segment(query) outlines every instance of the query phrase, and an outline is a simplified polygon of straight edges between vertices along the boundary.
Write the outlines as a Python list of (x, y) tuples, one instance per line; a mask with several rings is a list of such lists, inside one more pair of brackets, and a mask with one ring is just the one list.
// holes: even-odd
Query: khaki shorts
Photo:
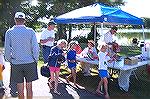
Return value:
[(26, 82), (30, 82), (34, 81), (38, 79), (37, 64), (36, 62), (32, 62), (34, 63), (20, 64), (11, 64), (11, 80), (14, 82), (19, 83), (23, 83), (24, 81), (24, 77), (26, 81)]

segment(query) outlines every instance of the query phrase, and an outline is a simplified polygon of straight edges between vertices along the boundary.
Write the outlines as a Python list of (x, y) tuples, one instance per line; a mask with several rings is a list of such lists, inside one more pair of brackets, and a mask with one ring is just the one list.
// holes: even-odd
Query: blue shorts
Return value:
[(69, 69), (76, 69), (76, 66), (68, 66)]
[(71, 69), (76, 69), (76, 63), (72, 63), (68, 62), (68, 68)]
[(100, 77), (103, 78), (107, 77), (108, 79), (109, 75), (107, 70), (98, 70), (99, 74)]

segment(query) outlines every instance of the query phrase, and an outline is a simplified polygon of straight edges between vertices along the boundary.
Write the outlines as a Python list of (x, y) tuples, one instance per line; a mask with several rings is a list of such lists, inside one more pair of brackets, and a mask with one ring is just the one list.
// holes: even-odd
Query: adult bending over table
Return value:
[[(116, 42), (114, 39), (114, 36), (117, 32), (118, 28), (115, 26), (113, 26), (108, 32), (104, 34), (104, 41), (108, 46), (107, 52), (108, 52), (111, 58), (115, 58), (117, 61), (117, 52), (120, 52), (120, 47)], [(114, 74), (112, 73), (117, 71), (113, 71), (111, 68), (110, 73), (110, 75), (112, 75)]]
[[(88, 40), (88, 45), (80, 54), (80, 56), (86, 58), (90, 60), (88, 61), (92, 60), (91, 61), (95, 59), (98, 59), (97, 51), (95, 47), (95, 44), (93, 40)], [(81, 61), (81, 66), (83, 70), (82, 72), (84, 73), (84, 76), (89, 76), (90, 74), (90, 66), (91, 66), (93, 65), (88, 63), (82, 62)]]
[(116, 42), (114, 39), (115, 32), (116, 34), (118, 29), (116, 26), (113, 26), (110, 30), (109, 32), (108, 30), (108, 32), (104, 34), (104, 41), (108, 46), (109, 48), (107, 52), (109, 52), (111, 58), (112, 57), (117, 58), (116, 55), (117, 52), (120, 52), (120, 47)]

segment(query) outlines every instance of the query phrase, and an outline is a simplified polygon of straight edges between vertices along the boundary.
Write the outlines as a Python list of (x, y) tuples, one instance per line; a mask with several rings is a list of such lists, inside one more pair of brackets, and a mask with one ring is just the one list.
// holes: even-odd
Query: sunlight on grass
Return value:
[(39, 60), (38, 63), (38, 67), (42, 67), (44, 63), (44, 62)]

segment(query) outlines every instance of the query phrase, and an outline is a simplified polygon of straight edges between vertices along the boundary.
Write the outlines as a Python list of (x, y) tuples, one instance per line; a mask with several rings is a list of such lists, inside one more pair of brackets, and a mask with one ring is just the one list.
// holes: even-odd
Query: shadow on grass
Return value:
[[(150, 82), (149, 82), (146, 80), (143, 81), (142, 79), (137, 80), (134, 76), (131, 76), (130, 79), (130, 87), (128, 92), (121, 91), (118, 84), (118, 79), (116, 78), (108, 78), (108, 87), (111, 99), (150, 99)], [(82, 72), (80, 71), (78, 72), (77, 73), (77, 83), (81, 86), (82, 86), (87, 90), (93, 93), (96, 89), (98, 85), (100, 79), (97, 73), (98, 72), (91, 72), (95, 74), (91, 76), (84, 76)], [(69, 73), (64, 74), (66, 75), (61, 75), (63, 78), (69, 74)], [(67, 70), (62, 70), (63, 73), (63, 71), (67, 72)], [(72, 78), (70, 81), (74, 82), (73, 81)], [(142, 72), (141, 74), (143, 74)]]

